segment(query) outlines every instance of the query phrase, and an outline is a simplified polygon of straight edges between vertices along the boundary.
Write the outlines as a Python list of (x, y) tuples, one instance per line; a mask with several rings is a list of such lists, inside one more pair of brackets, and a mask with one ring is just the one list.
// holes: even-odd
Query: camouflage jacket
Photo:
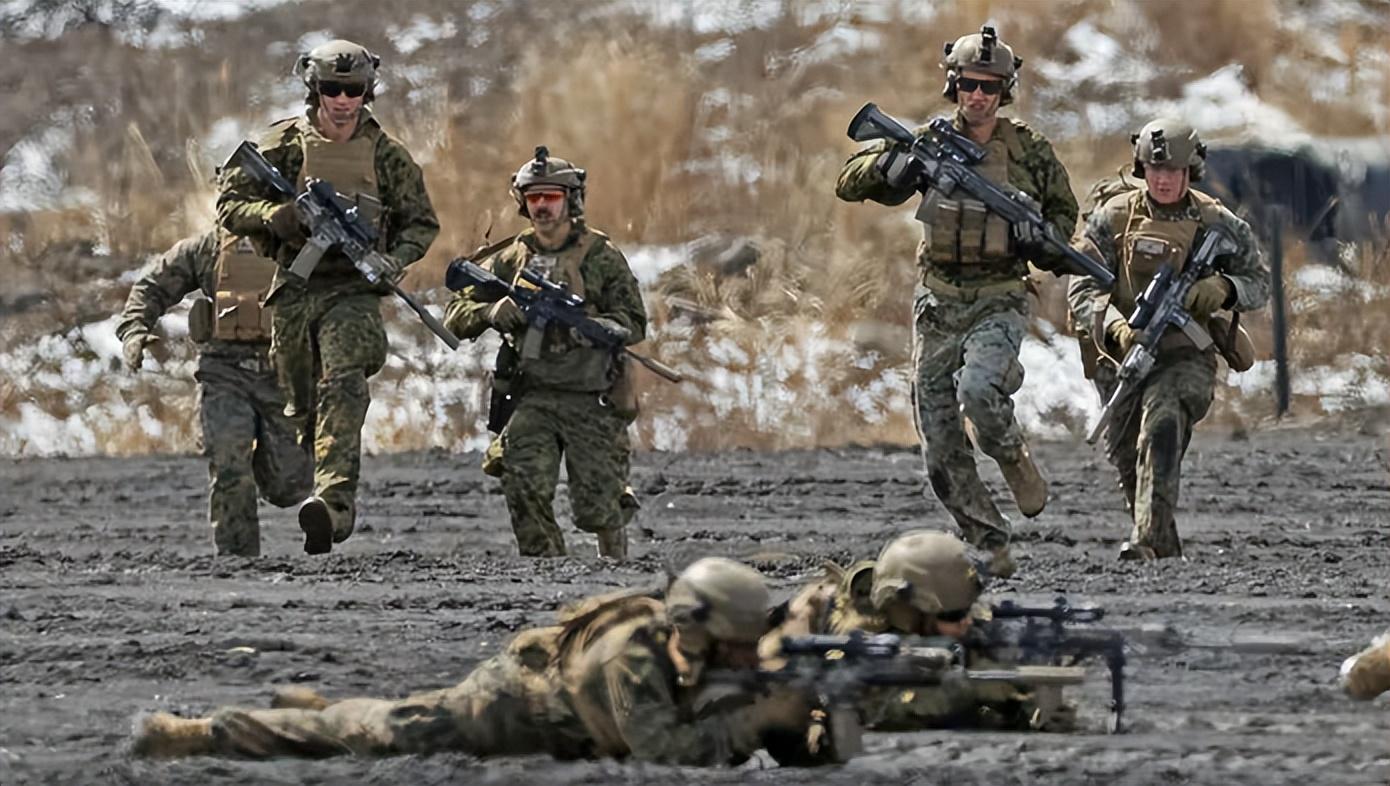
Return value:
[[(1044, 136), (1020, 120), (1000, 116), (991, 139), (1000, 139), (1003, 124), (1011, 124), (1021, 147), (1021, 155), (1010, 155), (1008, 170), (1008, 182), (1038, 202), (1042, 216), (1056, 226), (1062, 236), (1071, 236), (1077, 223), (1078, 204), (1072, 191), (1067, 171)], [(836, 194), (840, 199), (852, 202), (870, 200), (889, 206), (900, 205), (918, 192), (912, 188), (893, 188), (876, 165), (878, 157), (892, 146), (903, 147), (882, 139), (858, 151), (846, 161), (837, 179)], [(1028, 275), (1027, 260), (1020, 259), (1006, 270), (992, 269), (990, 273), (993, 282), (1018, 279)], [(936, 269), (935, 274), (951, 283), (977, 285), (992, 283), (978, 280), (960, 281), (960, 271)], [(1061, 264), (1061, 255), (1048, 252), (1035, 261), (1052, 269)], [(958, 110), (952, 118), (953, 127), (963, 132), (966, 124)], [(926, 133), (927, 125), (914, 129), (914, 135)]]
[[(186, 238), (149, 262), (130, 291), (116, 328), (117, 336), (123, 341), (134, 333), (152, 333), (159, 319), (171, 308), (192, 292), (200, 291), (208, 298), (214, 297), (216, 286), (216, 270), (221, 234), (216, 229), (200, 235)], [(269, 342), (231, 342), (215, 340), (200, 343), (200, 351), (203, 355), (238, 358), (265, 357)]]
[[(885, 731), (949, 728), (997, 728), (1029, 730), (1034, 707), (1027, 691), (1007, 683), (972, 683), (952, 679), (940, 685), (915, 687), (883, 687), (866, 689), (860, 705), (866, 728)], [(782, 636), (819, 634), (846, 635), (857, 630), (871, 634), (886, 633), (913, 635), (893, 628), (884, 616), (876, 612), (868, 601), (874, 563), (864, 560), (846, 569), (828, 564), (826, 576), (808, 585), (788, 602), (782, 621), (760, 641), (760, 655), (766, 660), (777, 657)], [(966, 646), (966, 666), (971, 669), (991, 669), (1003, 667)], [(989, 615), (986, 606), (976, 606), (977, 621)]]
[[(402, 144), (387, 134), (369, 110), (364, 108), (353, 139), (368, 135), (375, 137), (374, 150), (375, 170), (382, 209), (378, 249), (406, 266), (422, 258), (439, 232), (439, 223), (425, 186), (422, 171)], [(222, 174), (221, 189), (217, 203), (219, 223), (231, 233), (253, 239), (264, 254), (287, 269), (302, 246), (282, 243), (268, 230), (267, 219), (282, 203), (271, 200), (271, 192), (239, 167), (228, 167)], [(261, 153), (291, 183), (297, 182), (304, 160), (303, 139), (313, 120), (307, 115), (278, 122), (257, 142)], [(314, 287), (344, 286), (371, 291), (365, 280), (355, 281), (356, 271), (349, 266), (331, 264), (331, 257), (327, 255), (307, 286)], [(278, 290), (284, 278), (283, 269), (271, 291)]]
[(696, 708), (699, 686), (690, 665), (673, 659), (670, 646), (672, 631), (661, 602), (651, 597), (629, 592), (588, 599), (562, 616), (563, 624), (556, 643), (555, 672), (572, 708), (592, 740), (592, 755), (695, 766), (740, 764), (763, 745), (764, 728), (754, 697), (733, 706), (721, 704), (719, 710), (699, 712)]
[[(587, 316), (610, 319), (628, 331), (627, 344), (636, 344), (646, 337), (647, 317), (639, 286), (624, 256), (605, 234), (581, 225), (570, 236), (563, 247), (547, 252), (540, 248), (533, 229), (522, 231), (510, 245), (479, 264), (503, 280), (513, 281), (519, 269), (527, 266), (533, 258), (543, 254), (561, 254), (581, 243), (590, 243), (578, 267)], [(523, 388), (532, 389), (552, 387), (566, 389), (565, 369), (572, 366), (577, 372), (583, 365), (578, 357), (566, 357), (594, 351), (577, 345), (559, 326), (552, 326), (544, 338), (544, 352), (535, 362), (553, 367), (528, 373), (526, 361), (521, 366)], [(447, 306), (443, 323), (460, 338), (475, 339), (490, 327), (486, 315), (493, 303), (479, 298), (473, 287), (459, 291)], [(522, 337), (515, 335), (505, 337), (510, 345), (519, 347)]]
[[(1232, 311), (1246, 311), (1262, 308), (1268, 301), (1270, 290), (1269, 272), (1262, 258), (1258, 242), (1250, 225), (1219, 204), (1202, 211), (1190, 192), (1175, 206), (1161, 206), (1151, 201), (1143, 187), (1113, 196), (1090, 214), (1073, 242), (1075, 248), (1101, 261), (1119, 276), (1121, 260), (1120, 249), (1125, 240), (1122, 233), (1131, 213), (1145, 216), (1155, 221), (1191, 221), (1200, 224), (1218, 220), (1234, 232), (1239, 249), (1235, 254), (1219, 257), (1215, 265), (1217, 271), (1231, 282), (1235, 293)], [(1092, 278), (1073, 275), (1068, 290), (1071, 323), (1077, 331), (1087, 335), (1095, 321), (1096, 309), (1109, 307), (1111, 299), (1103, 297)], [(1127, 309), (1118, 309), (1113, 317), (1128, 316)]]

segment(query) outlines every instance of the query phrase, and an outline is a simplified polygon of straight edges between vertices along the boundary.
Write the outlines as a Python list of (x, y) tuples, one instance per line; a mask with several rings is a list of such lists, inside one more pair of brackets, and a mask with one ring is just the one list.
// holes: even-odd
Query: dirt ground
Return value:
[[(1390, 493), (1384, 437), (1284, 428), (1241, 439), (1200, 436), (1188, 457), (1182, 526), (1190, 560), (1148, 565), (1119, 564), (1113, 556), (1128, 527), (1107, 466), (1084, 444), (1045, 444), (1036, 453), (1053, 482), (1053, 499), (1043, 516), (1017, 526), (1018, 577), (991, 590), (1039, 602), (1057, 594), (1105, 606), (1115, 628), (1132, 633), (1128, 734), (1103, 735), (1107, 683), (1100, 671), (1077, 695), (1085, 732), (1063, 735), (936, 733), (870, 735), (869, 755), (839, 769), (781, 770), (760, 759), (741, 769), (700, 771), (610, 762), (563, 764), (537, 757), (483, 762), (461, 755), (366, 760), (245, 762), (204, 758), (164, 764), (132, 760), (124, 751), (134, 716), (157, 708), (193, 716), (227, 703), (264, 704), (273, 684), (304, 683), (333, 696), (401, 694), (454, 683), (518, 629), (542, 620), (562, 602), (611, 587), (659, 584), (664, 565), (711, 553), (747, 557), (766, 571), (783, 597), (823, 561), (871, 556), (895, 532), (945, 522), (938, 503), (923, 496), (920, 460), (912, 449), (849, 449), (784, 453), (646, 454), (635, 463), (634, 480), (645, 502), (631, 563), (616, 569), (593, 558), (593, 539), (569, 536), (577, 558), (531, 561), (515, 557), (497, 483), (479, 473), (476, 456), (423, 453), (367, 459), (360, 532), (328, 558), (305, 558), (291, 512), (263, 508), (263, 558), (214, 560), (204, 522), (205, 468), (199, 457), (2, 461), (0, 477), (0, 783), (667, 783), (1158, 784), (1385, 784), (1390, 766), (1390, 715), (1384, 701), (1360, 705), (1343, 698), (1334, 683), (1337, 665), (1390, 622)], [(1145, 646), (1137, 632), (1145, 625), (1169, 625), (1195, 644), (1179, 651)], [(985, 474), (995, 489), (1003, 487), (992, 465)]]

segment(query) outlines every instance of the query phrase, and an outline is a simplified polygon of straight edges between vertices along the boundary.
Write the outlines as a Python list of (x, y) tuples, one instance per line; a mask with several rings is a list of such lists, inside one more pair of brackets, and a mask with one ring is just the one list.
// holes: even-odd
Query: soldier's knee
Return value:
[(326, 374), (319, 383), (320, 394), (325, 397), (336, 396), (345, 399), (367, 399), (369, 392), (367, 380), (368, 372), (360, 367), (350, 367), (336, 370), (330, 374)]

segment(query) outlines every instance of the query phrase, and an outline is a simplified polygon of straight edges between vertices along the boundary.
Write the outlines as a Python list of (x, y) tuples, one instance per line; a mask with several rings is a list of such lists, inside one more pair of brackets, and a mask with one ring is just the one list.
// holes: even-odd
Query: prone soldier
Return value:
[[(944, 193), (934, 186), (925, 194), (917, 213), (925, 231), (917, 253), (921, 273), (914, 304), (914, 401), (929, 483), (970, 542), (994, 555), (991, 572), (1004, 577), (1015, 570), (1008, 549), (1012, 530), (980, 478), (962, 417), (972, 422), (978, 447), (997, 462), (1021, 513), (1032, 518), (1043, 510), (1048, 495), (1045, 481), (1032, 460), (1014, 414), (1012, 396), (1020, 388), (1024, 373), (1018, 357), (1029, 314), (1027, 278), (1029, 261), (1042, 270), (1060, 270), (1061, 256), (1043, 247), (1034, 227), (1009, 222), (982, 203), (956, 192)], [(944, 95), (958, 105), (950, 124), (987, 151), (978, 169), (990, 181), (1019, 189), (1039, 206), (1042, 216), (1065, 236), (1072, 235), (1078, 211), (1066, 171), (1043, 136), (1017, 119), (997, 116), (998, 109), (1012, 102), (1022, 62), (989, 26), (946, 45), (942, 65), (947, 74)], [(891, 207), (902, 203), (918, 191), (921, 169), (904, 144), (879, 142), (860, 150), (846, 162), (838, 178), (837, 195), (845, 201), (872, 200)]]
[(132, 287), (115, 332), (122, 341), (125, 365), (133, 372), (141, 369), (146, 348), (158, 340), (154, 333), (159, 318), (191, 292), (201, 293), (189, 311), (189, 335), (198, 345), (197, 380), (203, 451), (209, 461), (209, 518), (218, 555), (259, 556), (260, 548), (257, 491), (274, 506), (286, 507), (299, 503), (312, 491), (312, 458), (284, 411), (284, 404), (269, 357), (270, 319), (259, 302), (269, 288), (276, 265), (258, 254), (248, 241), (215, 230), (183, 240), (152, 261)]
[[(627, 556), (626, 524), (637, 504), (626, 485), (631, 457), (627, 429), (636, 415), (637, 404), (628, 359), (619, 352), (595, 345), (553, 323), (539, 330), (510, 297), (493, 300), (473, 286), (463, 287), (447, 307), (445, 325), (460, 338), (476, 338), (491, 327), (503, 335), (494, 382), (494, 406), (489, 425), (500, 432), (484, 467), (497, 472), (499, 457), (502, 484), (520, 554), (527, 556), (560, 556), (566, 554), (565, 539), (555, 519), (553, 503), (562, 457), (565, 464), (576, 527), (598, 536), (599, 555), (621, 560)], [(521, 273), (528, 268), (583, 299), (588, 317), (630, 346), (644, 339), (647, 319), (638, 284), (626, 260), (607, 235), (588, 227), (583, 217), (586, 172), (542, 148), (512, 178), (511, 193), (520, 211), (533, 225), (481, 264), (483, 268), (506, 282), (522, 287)], [(499, 418), (498, 405), (514, 408)]]
[[(287, 270), (308, 240), (294, 203), (273, 200), (271, 190), (240, 165), (228, 166), (218, 204), (220, 222), (231, 232), (253, 238), (281, 266), (266, 302), (273, 307), (271, 356), (287, 400), (286, 411), (314, 449), (314, 493), (297, 511), (306, 554), (326, 553), (353, 532), (356, 514), (356, 497), (361, 457), (361, 433), (370, 401), (368, 379), (385, 365), (387, 342), (378, 300), (387, 290), (367, 282), (344, 254), (329, 249), (306, 281)], [(402, 144), (385, 133), (369, 108), (374, 95), (379, 58), (357, 43), (335, 39), (300, 57), (296, 68), (308, 90), (306, 115), (276, 122), (259, 144), (261, 154), (287, 179), (302, 189), (310, 178), (326, 181), (375, 223), (377, 248), (394, 268), (386, 276), (398, 280), (406, 266), (422, 257), (440, 230), (419, 168)]]
[(1192, 261), (1192, 253), (1204, 231), (1214, 227), (1230, 232), (1235, 251), (1215, 257), (1212, 273), (1194, 282), (1182, 305), (1193, 322), (1186, 330), (1169, 329), (1155, 342), (1153, 368), (1124, 401), (1116, 401), (1104, 444), (1133, 517), (1133, 531), (1120, 550), (1120, 558), (1139, 561), (1183, 555), (1175, 519), (1179, 499), (1181, 463), (1195, 425), (1206, 415), (1214, 396), (1218, 351), (1236, 371), (1253, 364), (1253, 348), (1235, 320), (1218, 316), (1221, 311), (1243, 312), (1263, 307), (1269, 297), (1269, 275), (1251, 227), (1211, 197), (1190, 186), (1202, 179), (1206, 149), (1193, 127), (1181, 119), (1163, 118), (1148, 123), (1133, 138), (1133, 175), (1144, 179), (1143, 187), (1114, 195), (1089, 215), (1073, 246), (1107, 265), (1117, 276), (1113, 292), (1100, 292), (1089, 278), (1074, 277), (1068, 291), (1071, 320), (1080, 337), (1084, 364), (1105, 402), (1113, 397), (1118, 370), (1140, 334), (1130, 323), (1141, 295), (1163, 269), (1176, 276)]

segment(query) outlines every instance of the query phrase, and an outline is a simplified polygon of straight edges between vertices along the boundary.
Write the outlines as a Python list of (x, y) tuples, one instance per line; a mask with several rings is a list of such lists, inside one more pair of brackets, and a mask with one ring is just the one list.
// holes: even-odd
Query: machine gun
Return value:
[[(588, 316), (584, 310), (585, 300), (561, 285), (550, 281), (536, 271), (523, 268), (518, 277), (525, 287), (514, 286), (469, 260), (460, 258), (451, 262), (446, 272), (446, 287), (455, 292), (473, 286), (481, 301), (495, 301), (510, 296), (527, 319), (528, 329), (539, 335), (551, 324), (563, 326), (594, 346), (625, 354), (668, 381), (678, 383), (684, 381), (683, 375), (663, 363), (635, 352), (626, 346), (625, 337), (617, 334)], [(527, 341), (524, 357), (535, 358), (540, 350), (540, 341)]]
[(1038, 695), (1040, 707), (1060, 707), (1060, 688), (1084, 682), (1084, 669), (1064, 666), (1028, 665), (1004, 669), (976, 670), (965, 668), (965, 653), (958, 641), (945, 637), (902, 637), (895, 634), (870, 635), (857, 630), (847, 635), (811, 635), (784, 637), (781, 642), (782, 667), (751, 670), (711, 670), (704, 679), (714, 685), (732, 685), (748, 691), (758, 691), (777, 685), (807, 692), (824, 712), (834, 760), (846, 761), (863, 752), (863, 728), (859, 707), (864, 691), (879, 687), (916, 687), (942, 685), (956, 681), (1009, 683), (1032, 688)]
[(1212, 271), (1216, 258), (1240, 250), (1234, 234), (1224, 226), (1213, 225), (1204, 228), (1194, 243), (1194, 250), (1178, 274), (1172, 266), (1165, 263), (1136, 300), (1136, 306), (1128, 321), (1129, 327), (1136, 331), (1134, 344), (1127, 352), (1117, 371), (1115, 389), (1103, 407), (1098, 420), (1088, 435), (1087, 442), (1093, 444), (1110, 429), (1117, 411), (1131, 398), (1154, 367), (1159, 342), (1170, 328), (1180, 329), (1200, 351), (1213, 345), (1212, 337), (1185, 310), (1183, 305), (1189, 292), (1196, 283)]
[(1006, 600), (991, 609), (991, 622), (970, 631), (970, 642), (992, 657), (1015, 663), (1044, 663), (1058, 666), (1092, 658), (1102, 658), (1109, 673), (1111, 684), (1111, 696), (1107, 729), (1111, 733), (1123, 732), (1123, 715), (1125, 707), (1124, 669), (1126, 664), (1125, 639), (1119, 632), (1097, 628), (1072, 628), (1067, 625), (1078, 623), (1087, 624), (1102, 621), (1105, 610), (1095, 606), (1071, 606), (1064, 597), (1057, 597), (1051, 606), (1029, 607)]
[(1091, 276), (1106, 290), (1112, 288), (1116, 277), (1108, 268), (1073, 248), (1052, 223), (1043, 218), (1036, 205), (1026, 194), (1006, 184), (996, 184), (974, 169), (987, 155), (983, 148), (955, 130), (947, 119), (937, 118), (930, 122), (926, 133), (916, 136), (900, 121), (884, 113), (873, 103), (866, 103), (855, 116), (848, 127), (848, 136), (858, 142), (886, 139), (905, 146), (923, 170), (919, 191), (931, 186), (946, 195), (959, 188), (1013, 225), (1030, 225), (1041, 239), (1045, 248), (1064, 257), (1072, 272)]
[(459, 339), (407, 292), (401, 289), (394, 279), (398, 267), (375, 249), (377, 231), (359, 212), (358, 207), (336, 192), (331, 183), (317, 178), (307, 178), (305, 192), (300, 195), (275, 166), (268, 162), (253, 143), (244, 140), (227, 160), (226, 166), (239, 166), (281, 201), (293, 201), (300, 218), (309, 229), (309, 237), (289, 268), (289, 273), (307, 281), (324, 254), (336, 247), (370, 284), (384, 286), (406, 303), (435, 335), (453, 350), (459, 347)]

